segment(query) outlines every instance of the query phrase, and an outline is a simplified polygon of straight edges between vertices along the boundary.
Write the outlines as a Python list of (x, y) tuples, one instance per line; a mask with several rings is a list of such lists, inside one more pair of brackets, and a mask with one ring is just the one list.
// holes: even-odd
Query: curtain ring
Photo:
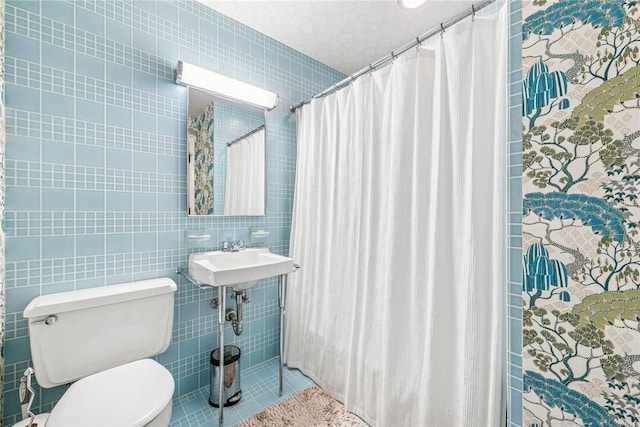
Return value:
[(440, 31), (441, 29), (440, 35), (442, 39), (445, 31), (445, 28), (443, 23), (441, 23), (440, 26)]
[(421, 46), (422, 40), (421, 42), (420, 37), (416, 37), (416, 49), (419, 50)]
[(475, 20), (476, 12), (475, 7), (472, 3), (471, 7), (472, 9), (472, 22), (476, 21)]

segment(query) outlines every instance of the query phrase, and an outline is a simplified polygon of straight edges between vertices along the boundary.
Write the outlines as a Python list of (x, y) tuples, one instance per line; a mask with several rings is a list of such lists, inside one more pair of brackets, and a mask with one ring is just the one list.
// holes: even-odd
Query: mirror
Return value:
[(187, 108), (187, 207), (189, 216), (200, 215), (253, 216), (266, 215), (266, 141), (265, 110), (223, 99), (203, 90), (188, 87)]

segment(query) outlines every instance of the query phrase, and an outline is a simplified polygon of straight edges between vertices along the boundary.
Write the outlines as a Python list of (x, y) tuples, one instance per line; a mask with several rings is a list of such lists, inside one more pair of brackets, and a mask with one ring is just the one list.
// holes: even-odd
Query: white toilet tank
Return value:
[(177, 288), (176, 283), (169, 277), (40, 296), (31, 301), (22, 314), (28, 319), (31, 351), (36, 378), (41, 387), (51, 387), (72, 382), (89, 375), (163, 352), (169, 346), (172, 334), (174, 305), (174, 294)]

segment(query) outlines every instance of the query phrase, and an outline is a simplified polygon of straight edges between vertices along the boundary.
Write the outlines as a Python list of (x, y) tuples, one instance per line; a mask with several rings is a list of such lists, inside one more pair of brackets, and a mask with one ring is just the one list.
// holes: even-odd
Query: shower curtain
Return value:
[(224, 215), (264, 215), (265, 209), (265, 130), (262, 129), (227, 147), (227, 162), (224, 210)]
[(506, 15), (503, 8), (496, 16), (466, 20), (446, 30), (445, 34), (397, 58), (392, 65), (360, 78), (346, 88), (303, 107), (298, 116), (298, 156), (290, 254), (303, 268), (291, 277), (288, 293), (284, 358), (290, 367), (299, 368), (349, 409), (374, 426), (492, 426), (500, 425), (504, 342), (505, 281), (506, 77)]

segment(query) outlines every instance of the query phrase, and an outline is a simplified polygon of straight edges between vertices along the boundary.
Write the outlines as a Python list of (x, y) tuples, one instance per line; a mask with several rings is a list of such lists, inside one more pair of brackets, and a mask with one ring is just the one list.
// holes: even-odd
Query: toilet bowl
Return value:
[(73, 382), (53, 409), (46, 420), (45, 427), (143, 427), (167, 427), (170, 421), (175, 383), (168, 369), (148, 357), (164, 352), (170, 343), (173, 321), (173, 300), (177, 286), (171, 279), (164, 278), (36, 297), (25, 309), (24, 317), (28, 319), (33, 363), (36, 377), (40, 386), (49, 387)]

